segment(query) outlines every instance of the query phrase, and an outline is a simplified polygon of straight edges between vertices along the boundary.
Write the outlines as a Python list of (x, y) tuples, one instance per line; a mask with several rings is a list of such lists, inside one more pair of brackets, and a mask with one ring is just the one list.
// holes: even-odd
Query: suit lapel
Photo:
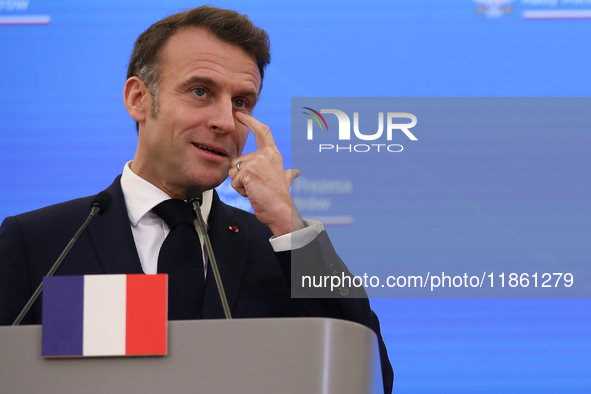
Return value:
[(112, 195), (113, 199), (112, 205), (106, 213), (95, 218), (88, 228), (94, 245), (102, 265), (106, 274), (118, 274), (143, 273), (135, 245), (122, 190), (119, 177), (105, 190)]
[[(237, 298), (241, 283), (246, 262), (248, 249), (248, 227), (243, 223), (233, 218), (230, 210), (220, 200), (215, 190), (209, 220), (209, 234), (225, 292), (227, 297), (230, 310), (232, 310)], [(208, 266), (202, 318), (206, 319), (225, 318), (212, 268)], [(238, 232), (231, 230), (232, 225), (237, 228)]]

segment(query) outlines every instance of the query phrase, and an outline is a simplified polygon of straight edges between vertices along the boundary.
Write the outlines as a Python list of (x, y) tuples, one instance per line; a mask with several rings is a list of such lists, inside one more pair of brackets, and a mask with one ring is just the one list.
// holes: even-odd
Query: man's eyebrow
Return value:
[(184, 81), (180, 86), (181, 90), (183, 90), (187, 89), (193, 85), (197, 84), (201, 84), (214, 87), (218, 87), (215, 81), (208, 77), (195, 76), (191, 76), (191, 77)]
[[(215, 88), (219, 86), (215, 81), (208, 77), (196, 76), (192, 76), (189, 78), (180, 85), (180, 90), (183, 91), (189, 88), (194, 85), (199, 84)], [(253, 107), (258, 101), (258, 92), (253, 89), (247, 89), (237, 93), (236, 96), (242, 96), (251, 98)]]

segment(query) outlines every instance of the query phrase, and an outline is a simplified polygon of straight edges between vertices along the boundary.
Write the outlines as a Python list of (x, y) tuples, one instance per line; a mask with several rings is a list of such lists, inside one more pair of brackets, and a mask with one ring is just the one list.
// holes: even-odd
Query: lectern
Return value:
[(71, 359), (42, 359), (41, 354), (41, 326), (0, 327), (0, 393), (37, 393), (54, 394), (82, 393), (86, 394), (105, 393), (145, 394), (152, 393), (236, 393), (245, 394), (278, 393), (282, 394), (383, 393), (383, 388), (376, 334), (366, 327), (349, 321), (321, 318), (287, 318), (283, 319), (250, 319), (175, 321), (169, 322), (168, 355), (156, 357), (85, 358)]

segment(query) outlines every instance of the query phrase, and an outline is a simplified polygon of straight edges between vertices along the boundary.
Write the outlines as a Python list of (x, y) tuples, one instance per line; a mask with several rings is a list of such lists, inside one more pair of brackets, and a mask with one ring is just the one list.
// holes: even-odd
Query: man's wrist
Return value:
[(277, 215), (278, 218), (283, 218), (282, 223), (278, 224), (268, 224), (268, 226), (272, 232), (275, 237), (279, 237), (305, 228), (306, 226), (293, 202), (292, 201), (291, 207), (289, 212), (281, 215)]

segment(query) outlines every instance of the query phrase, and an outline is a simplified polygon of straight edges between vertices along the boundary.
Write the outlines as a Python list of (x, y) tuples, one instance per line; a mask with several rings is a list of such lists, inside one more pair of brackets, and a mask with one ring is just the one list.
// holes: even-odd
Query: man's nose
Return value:
[(234, 110), (233, 103), (232, 99), (220, 99), (215, 102), (210, 108), (211, 112), (209, 119), (209, 128), (221, 133), (232, 133), (235, 129), (235, 123), (236, 121), (234, 117), (233, 110)]

